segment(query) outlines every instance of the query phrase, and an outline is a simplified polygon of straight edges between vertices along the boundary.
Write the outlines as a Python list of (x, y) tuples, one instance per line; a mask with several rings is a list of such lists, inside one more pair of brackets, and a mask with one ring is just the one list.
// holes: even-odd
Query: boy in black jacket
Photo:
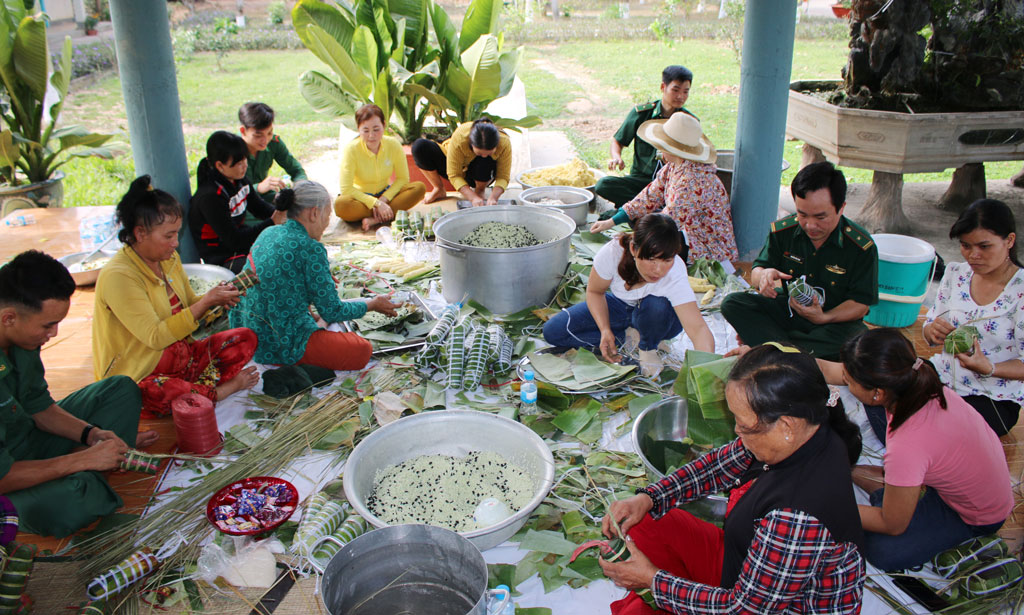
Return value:
[[(274, 206), (262, 199), (245, 175), (247, 168), (247, 147), (241, 136), (224, 131), (216, 131), (209, 137), (206, 147), (207, 157), (200, 161), (197, 171), (197, 189), (190, 202), (189, 227), (201, 257), (205, 263), (224, 266), (237, 273), (242, 270), (251, 247), (258, 236), (265, 228), (283, 221), (285, 212), (275, 212)], [(244, 224), (246, 211), (262, 221), (254, 224)]]

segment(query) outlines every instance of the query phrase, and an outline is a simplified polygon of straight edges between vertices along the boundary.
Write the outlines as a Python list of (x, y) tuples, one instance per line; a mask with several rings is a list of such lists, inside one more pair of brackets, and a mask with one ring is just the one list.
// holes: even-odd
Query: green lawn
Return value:
[[(728, 41), (701, 40), (680, 41), (671, 48), (652, 41), (578, 42), (528, 47), (519, 73), (526, 86), (529, 110), (548, 122), (539, 129), (562, 129), (589, 163), (602, 168), (607, 160), (609, 140), (631, 104), (657, 98), (661, 69), (667, 64), (682, 63), (694, 71), (695, 81), (687, 107), (701, 118), (705, 130), (720, 150), (734, 147), (740, 73), (739, 65)], [(315, 142), (337, 135), (337, 121), (313, 111), (298, 92), (297, 77), (308, 68), (326, 70), (311, 53), (304, 51), (229, 52), (222, 60), (219, 70), (214, 54), (197, 54), (179, 66), (178, 83), (189, 168), (194, 180), (195, 167), (204, 154), (206, 136), (216, 129), (237, 129), (237, 107), (244, 102), (258, 99), (271, 105), (277, 113), (276, 131), (300, 160), (309, 160), (325, 151)], [(77, 159), (65, 165), (67, 201), (74, 205), (115, 204), (136, 172), (130, 154), (114, 160)], [(128, 135), (119, 79), (112, 74), (73, 82), (62, 120), (64, 125), (79, 123), (102, 130), (121, 129)], [(837, 78), (847, 55), (844, 41), (799, 40), (795, 41), (793, 79)], [(986, 163), (988, 179), (1009, 178), (1020, 169), (1020, 162)], [(800, 162), (801, 142), (786, 142), (785, 157), (792, 167), (781, 179), (788, 184)], [(949, 172), (907, 175), (905, 181), (949, 180)], [(846, 173), (851, 182), (871, 182), (871, 171), (847, 168)], [(591, 101), (591, 108), (574, 111), (571, 102)], [(543, 62), (568, 74), (554, 75), (539, 64)]]

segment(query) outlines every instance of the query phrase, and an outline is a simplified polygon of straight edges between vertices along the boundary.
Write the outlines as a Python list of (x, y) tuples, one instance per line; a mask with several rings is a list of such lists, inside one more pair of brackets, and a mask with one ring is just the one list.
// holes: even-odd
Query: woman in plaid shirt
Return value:
[[(674, 613), (820, 613), (849, 614), (860, 612), (865, 572), (860, 546), (864, 539), (849, 469), (861, 452), (860, 430), (846, 418), (841, 401), (831, 395), (820, 370), (810, 356), (763, 345), (744, 354), (733, 368), (726, 389), (727, 402), (735, 418), (736, 440), (703, 456), (659, 482), (642, 489), (632, 498), (612, 503), (610, 512), (629, 536), (630, 559), (617, 563), (600, 562), (605, 574), (618, 585), (630, 589), (650, 588), (659, 608)], [(673, 507), (725, 489), (746, 490), (738, 499), (734, 492), (723, 530)], [(633, 592), (611, 605), (613, 615), (655, 613)], [(610, 516), (604, 519), (604, 534), (614, 536)]]

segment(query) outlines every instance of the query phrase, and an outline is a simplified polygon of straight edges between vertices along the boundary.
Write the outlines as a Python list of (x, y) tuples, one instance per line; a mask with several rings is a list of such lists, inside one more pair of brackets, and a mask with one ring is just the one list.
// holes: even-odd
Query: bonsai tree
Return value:
[(0, 110), (3, 120), (3, 129), (0, 133), (0, 177), (4, 183), (14, 186), (23, 182), (34, 183), (48, 180), (58, 168), (74, 157), (96, 156), (109, 159), (119, 152), (105, 145), (114, 135), (93, 133), (80, 126), (57, 127), (70, 80), (72, 47), (70, 37), (65, 39), (56, 67), (52, 66), (46, 35), (45, 16), (41, 13), (29, 14), (21, 0), (0, 0)]
[[(484, 107), (510, 90), (522, 50), (501, 51), (502, 39), (491, 34), (496, 28), (502, 5), (501, 0), (473, 0), (467, 11), (459, 34), (443, 9), (431, 0), (359, 0), (330, 4), (317, 0), (298, 0), (292, 11), (292, 24), (304, 45), (333, 70), (335, 79), (313, 69), (299, 76), (300, 92), (316, 110), (339, 117), (345, 125), (354, 128), (354, 110), (363, 103), (372, 102), (379, 105), (397, 134), (407, 143), (421, 136), (424, 120), (431, 114), (450, 126), (480, 116)], [(540, 118), (529, 116), (520, 120), (493, 118), (497, 124), (507, 127), (538, 125)]]

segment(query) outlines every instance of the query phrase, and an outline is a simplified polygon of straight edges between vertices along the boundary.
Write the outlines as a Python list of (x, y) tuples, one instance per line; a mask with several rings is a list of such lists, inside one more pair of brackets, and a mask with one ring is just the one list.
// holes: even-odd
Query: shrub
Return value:
[[(101, 40), (93, 43), (76, 45), (73, 49), (71, 67), (71, 79), (77, 78), (116, 67), (116, 55), (113, 42), (109, 40)], [(55, 67), (59, 59), (59, 54), (55, 53), (51, 55)]]
[(271, 24), (277, 25), (278, 24), (283, 24), (285, 16), (287, 13), (287, 8), (286, 3), (282, 0), (277, 0), (268, 4), (268, 18)]

